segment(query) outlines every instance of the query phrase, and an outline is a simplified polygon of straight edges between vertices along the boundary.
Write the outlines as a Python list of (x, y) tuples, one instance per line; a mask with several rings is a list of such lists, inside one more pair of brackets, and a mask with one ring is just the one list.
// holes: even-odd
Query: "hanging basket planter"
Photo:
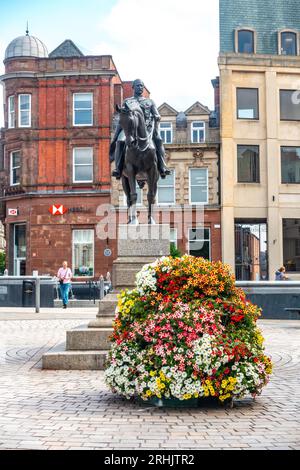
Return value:
[(105, 374), (106, 382), (112, 391), (129, 398), (137, 397), (147, 404), (172, 407), (187, 406), (194, 407), (199, 405), (199, 401), (210, 398), (222, 403), (232, 403), (233, 399), (241, 398), (249, 394), (255, 397), (268, 382), (272, 369), (271, 361), (264, 353), (263, 338), (256, 324), (261, 312), (259, 308), (247, 301), (242, 290), (235, 287), (235, 280), (228, 267), (220, 262), (214, 263), (204, 259), (186, 255), (181, 258), (164, 257), (145, 267), (136, 276), (136, 288), (131, 291), (125, 291), (120, 294), (112, 339), (112, 345)]

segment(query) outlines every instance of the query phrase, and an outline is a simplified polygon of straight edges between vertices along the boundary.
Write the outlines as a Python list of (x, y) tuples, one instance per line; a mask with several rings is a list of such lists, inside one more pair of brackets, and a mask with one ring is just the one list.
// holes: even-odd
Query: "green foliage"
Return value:
[(170, 256), (173, 258), (180, 258), (182, 255), (180, 251), (175, 245), (176, 244), (172, 242), (170, 245)]
[(5, 252), (1, 252), (0, 250), (0, 274), (3, 274), (5, 269), (5, 258), (6, 260)]

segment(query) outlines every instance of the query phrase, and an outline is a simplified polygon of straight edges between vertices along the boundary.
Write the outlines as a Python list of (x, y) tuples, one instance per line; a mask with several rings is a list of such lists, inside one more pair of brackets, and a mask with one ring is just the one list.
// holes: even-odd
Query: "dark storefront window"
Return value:
[(26, 224), (15, 224), (14, 227), (14, 275), (18, 276), (26, 274)]
[(289, 184), (300, 184), (300, 147), (281, 147), (281, 169), (282, 183)]
[(297, 55), (297, 37), (296, 33), (290, 32), (285, 32), (281, 33), (281, 54), (284, 55), (290, 55), (294, 56)]
[(300, 272), (300, 219), (283, 219), (283, 255), (284, 265), (287, 271), (292, 272)]
[(280, 119), (283, 120), (300, 121), (300, 107), (299, 92), (292, 90), (280, 90)]
[(259, 146), (250, 146), (238, 145), (237, 151), (238, 163), (238, 182), (243, 183), (259, 183), (260, 176), (259, 175)]
[(237, 119), (258, 120), (259, 118), (259, 114), (258, 93), (258, 89), (254, 88), (237, 88)]
[(240, 53), (244, 53), (253, 54), (254, 52), (254, 32), (249, 30), (241, 30), (239, 31), (238, 32), (238, 52)]
[(202, 257), (209, 260), (211, 259), (210, 246), (210, 228), (194, 228), (189, 230), (189, 254), (196, 257)]
[(266, 280), (268, 277), (268, 266), (267, 243), (267, 226), (266, 222), (254, 221), (246, 221), (236, 221), (235, 226), (235, 257), (236, 279), (239, 280), (249, 280), (253, 281), (260, 280)]

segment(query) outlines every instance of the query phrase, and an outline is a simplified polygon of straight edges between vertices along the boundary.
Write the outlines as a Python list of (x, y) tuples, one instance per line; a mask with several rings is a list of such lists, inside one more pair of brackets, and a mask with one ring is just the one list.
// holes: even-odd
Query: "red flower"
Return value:
[(239, 322), (244, 319), (244, 315), (234, 315), (231, 317), (231, 321), (233, 322), (237, 322), (235, 323)]

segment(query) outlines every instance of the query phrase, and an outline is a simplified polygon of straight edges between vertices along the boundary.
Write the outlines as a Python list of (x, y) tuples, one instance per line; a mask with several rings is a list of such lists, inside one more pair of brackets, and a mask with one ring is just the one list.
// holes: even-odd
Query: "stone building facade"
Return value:
[(116, 241), (106, 237), (98, 238), (97, 227), (103, 216), (98, 208), (110, 203), (111, 193), (111, 179), (108, 153), (114, 105), (123, 101), (123, 85), (111, 56), (84, 56), (71, 40), (66, 41), (49, 54), (45, 45), (36, 38), (27, 34), (11, 42), (7, 48), (4, 62), (5, 72), (1, 79), (4, 91), (5, 126), (1, 134), (0, 183), (0, 217), (6, 228), (7, 254), (7, 265), (10, 274), (31, 274), (34, 269), (43, 274), (55, 274), (62, 261), (67, 259), (77, 280), (96, 277), (111, 270), (113, 260), (116, 255)]
[[(219, 130), (216, 126), (215, 115), (206, 107), (197, 102), (184, 112), (179, 112), (166, 103), (162, 104), (159, 108), (161, 116), (160, 130), (166, 152), (166, 159), (168, 167), (173, 171), (165, 180), (159, 179), (157, 199), (157, 205), (155, 217), (157, 222), (169, 222), (171, 226), (171, 240), (182, 253), (189, 253), (215, 260), (221, 260), (221, 224), (219, 174)], [(120, 212), (125, 216), (126, 212), (126, 203), (120, 182), (114, 181), (112, 185), (112, 201), (115, 206), (120, 208)], [(138, 205), (141, 221), (146, 220), (147, 190), (138, 190)], [(216, 88), (216, 96), (218, 96), (218, 88)]]
[(220, 76), (221, 142), (223, 260), (234, 268), (239, 280), (274, 279), (275, 271), (284, 264), (290, 279), (300, 279), (300, 87), (300, 9), (298, 0), (277, 0), (275, 5), (272, 0), (261, 1), (257, 0), (220, 0), (220, 51), (219, 62)]

